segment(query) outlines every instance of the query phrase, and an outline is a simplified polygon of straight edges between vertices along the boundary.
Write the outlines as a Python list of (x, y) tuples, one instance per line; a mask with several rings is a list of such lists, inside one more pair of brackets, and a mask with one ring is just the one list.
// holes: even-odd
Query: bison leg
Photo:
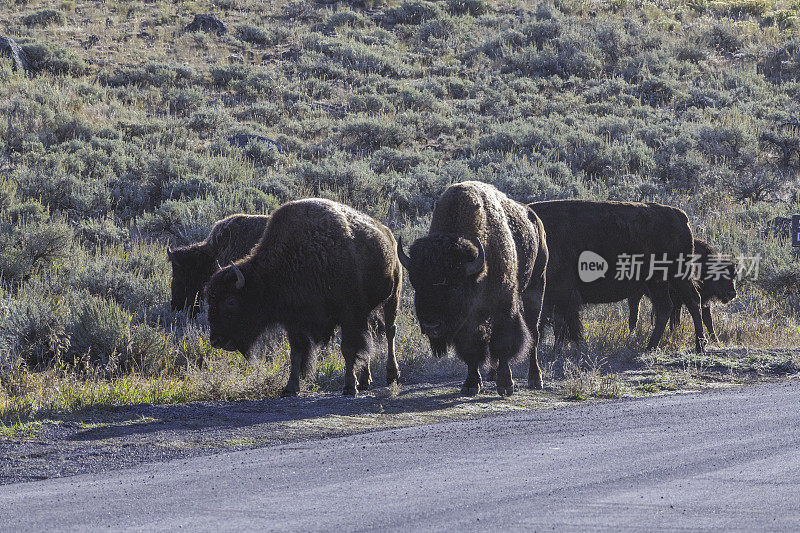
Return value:
[(642, 296), (640, 293), (639, 295), (628, 297), (629, 315), (629, 330), (632, 334), (635, 331), (639, 316), (640, 308), (640, 303)]
[(343, 357), (345, 361), (345, 381), (343, 394), (354, 396), (357, 394), (356, 379), (356, 372), (361, 365), (365, 362), (368, 364), (372, 345), (370, 333), (366, 323), (358, 327), (348, 326), (342, 326), (342, 338), (341, 349)]
[(696, 285), (689, 280), (680, 279), (676, 284), (676, 288), (679, 294), (680, 300), (688, 309), (693, 321), (695, 332), (695, 349), (697, 353), (703, 353), (706, 341), (703, 330), (703, 326), (700, 307), (701, 303), (701, 299)]
[[(580, 305), (575, 302), (563, 307), (560, 319), (562, 323), (560, 335), (562, 344), (565, 338), (574, 343), (575, 347), (581, 351), (585, 351), (587, 347), (584, 336), (582, 323), (580, 319)], [(558, 315), (558, 310), (555, 314)]]
[(541, 368), (538, 361), (538, 347), (541, 336), (541, 314), (543, 305), (545, 286), (545, 281), (543, 276), (541, 279), (535, 280), (532, 284), (523, 294), (524, 313), (525, 321), (531, 337), (529, 353), (528, 387), (532, 389), (543, 389), (543, 380)]
[(655, 284), (650, 288), (651, 299), (655, 316), (655, 323), (654, 328), (647, 346), (648, 350), (656, 349), (662, 337), (673, 308), (667, 285), (663, 284)]
[(371, 374), (370, 363), (369, 358), (364, 364), (359, 374), (358, 381), (358, 390), (370, 390), (373, 382)]
[(490, 343), (491, 357), (498, 360), (497, 376), (496, 380), (498, 393), (502, 396), (509, 396), (513, 394), (514, 385), (509, 362), (530, 348), (531, 338), (529, 330), (524, 320), (521, 312), (517, 312), (513, 316), (496, 320), (493, 325)]
[(384, 319), (386, 330), (387, 351), (386, 374), (387, 385), (391, 385), (399, 382), (400, 373), (398, 364), (395, 353), (395, 339), (397, 328), (395, 323), (399, 301), (394, 294), (384, 305)]
[(702, 319), (707, 329), (710, 338), (713, 342), (718, 343), (719, 341), (718, 337), (714, 330), (712, 315), (710, 306), (705, 306), (701, 308)]
[(677, 329), (680, 325), (681, 313), (683, 305), (681, 299), (680, 293), (672, 288), (670, 288), (669, 293), (670, 293), (670, 297), (673, 303), (673, 309), (670, 318), (670, 330), (673, 331)]
[(459, 358), (463, 360), (467, 365), (468, 369), (467, 377), (461, 389), (461, 394), (467, 396), (476, 396), (481, 390), (483, 385), (479, 369), (485, 362), (489, 355), (489, 349), (487, 340), (479, 334), (468, 336), (458, 336), (454, 342), (456, 352)]
[(287, 332), (290, 345), (290, 373), (288, 381), (282, 393), (283, 397), (292, 396), (296, 396), (300, 390), (300, 379), (304, 366), (305, 368), (313, 346), (308, 335), (298, 332)]

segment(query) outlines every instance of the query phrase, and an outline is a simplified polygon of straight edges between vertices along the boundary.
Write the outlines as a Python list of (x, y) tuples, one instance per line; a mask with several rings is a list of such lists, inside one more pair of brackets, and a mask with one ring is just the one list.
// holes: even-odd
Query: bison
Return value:
[(190, 315), (194, 317), (202, 301), (201, 293), (205, 284), (220, 266), (245, 257), (260, 239), (269, 220), (269, 216), (257, 215), (235, 214), (216, 222), (205, 240), (190, 245), (168, 250), (168, 259), (172, 266), (171, 291), (171, 306), (173, 310), (188, 309)]
[[(718, 342), (718, 338), (714, 330), (711, 312), (711, 305), (715, 300), (724, 304), (729, 302), (737, 296), (736, 287), (737, 265), (704, 240), (694, 239), (694, 247), (700, 268), (698, 285), (701, 302), (701, 311), (702, 319), (712, 341)], [(674, 304), (670, 318), (670, 328), (674, 329), (679, 325), (681, 312), (683, 304), (675, 289), (670, 289), (670, 296)], [(644, 294), (628, 297), (629, 311), (629, 325), (632, 332), (635, 328), (638, 320), (640, 299)]]
[(289, 339), (291, 367), (288, 382), (283, 391), (284, 397), (299, 393), (301, 379), (313, 365), (311, 354), (315, 346), (331, 339), (337, 326), (341, 327), (341, 349), (345, 362), (344, 394), (355, 395), (357, 391), (356, 374), (363, 366), (358, 386), (369, 387), (368, 361), (372, 348), (372, 337), (369, 326), (370, 317), (382, 308), (388, 347), (387, 384), (398, 382), (399, 372), (394, 350), (395, 324), (401, 287), (402, 271), (395, 250), (395, 241), (388, 228), (366, 215), (344, 205), (324, 199), (306, 199), (287, 203), (273, 213), (260, 241), (246, 258), (231, 262), (212, 276), (206, 287), (211, 345), (216, 347), (248, 354), (259, 334), (270, 325), (282, 326)]
[(528, 380), (530, 388), (543, 388), (543, 381), (537, 358), (540, 316), (543, 299), (548, 252), (544, 230), (536, 215), (525, 206), (510, 199), (491, 185), (473, 181), (451, 185), (437, 200), (428, 234), (413, 243), (407, 256), (398, 239), (398, 255), (415, 290), (415, 307), (421, 330), (429, 339), (433, 353), (441, 357), (451, 345), (469, 369), (461, 394), (474, 395), (481, 391), (482, 381), (479, 368), (489, 361), (497, 364), (497, 390), (500, 395), (512, 395), (514, 387), (509, 361), (528, 350), (530, 362)]
[[(616, 302), (645, 293), (652, 299), (655, 315), (655, 324), (647, 349), (654, 349), (659, 343), (673, 307), (670, 289), (684, 302), (693, 318), (695, 329), (695, 349), (702, 353), (705, 343), (701, 322), (700, 297), (695, 281), (681, 272), (682, 266), (694, 252), (694, 239), (685, 213), (677, 208), (654, 203), (605, 202), (581, 200), (556, 200), (527, 204), (541, 219), (548, 237), (550, 256), (547, 272), (547, 289), (542, 315), (552, 318), (557, 339), (566, 338), (579, 344), (585, 343), (579, 313), (581, 305)], [(586, 275), (581, 279), (580, 268)]]

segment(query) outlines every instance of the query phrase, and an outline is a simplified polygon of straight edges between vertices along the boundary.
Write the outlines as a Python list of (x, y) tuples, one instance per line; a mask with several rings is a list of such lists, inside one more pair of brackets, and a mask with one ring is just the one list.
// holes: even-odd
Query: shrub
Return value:
[(46, 368), (66, 355), (70, 347), (70, 340), (66, 327), (66, 321), (70, 311), (57, 299), (43, 295), (35, 290), (18, 293), (16, 297), (3, 303), (3, 308), (0, 314), (0, 335), (11, 359), (21, 358), (29, 368), (39, 370)]
[(198, 110), (205, 103), (205, 96), (201, 90), (193, 87), (183, 89), (170, 89), (166, 94), (164, 99), (166, 106), (170, 113), (182, 116), (187, 116)]
[(146, 276), (130, 262), (103, 255), (89, 261), (79, 273), (76, 283), (77, 287), (85, 289), (90, 293), (105, 298), (110, 299), (131, 314), (140, 315), (163, 301), (165, 296), (165, 288), (159, 279)]
[(130, 330), (132, 317), (123, 311), (119, 306), (114, 303), (95, 296), (89, 296), (80, 299), (74, 311), (72, 322), (69, 327), (71, 342), (69, 353), (76, 361), (84, 358), (94, 365), (103, 366), (114, 363), (128, 354), (130, 347)]
[(438, 6), (432, 2), (421, 0), (411, 0), (404, 2), (398, 6), (390, 9), (385, 12), (382, 19), (384, 23), (391, 25), (400, 24), (406, 24), (417, 25), (440, 16), (441, 12)]
[(34, 273), (46, 266), (53, 266), (57, 263), (68, 258), (72, 250), (72, 231), (66, 224), (53, 222), (49, 224), (40, 223), (34, 224), (17, 224), (10, 231), (0, 234), (0, 276), (7, 281), (23, 281), (27, 279)]
[(371, 158), (371, 166), (376, 172), (383, 173), (390, 171), (402, 172), (406, 171), (422, 162), (422, 158), (419, 154), (406, 152), (392, 148), (381, 148), (374, 152)]
[(129, 237), (129, 232), (125, 229), (117, 226), (111, 218), (103, 218), (101, 219), (89, 219), (78, 222), (76, 229), (76, 239), (85, 246), (95, 247), (109, 245), (121, 245), (125, 239)]
[(347, 26), (355, 28), (364, 28), (367, 24), (367, 19), (363, 15), (349, 9), (344, 9), (331, 14), (326, 21), (326, 25), (336, 28)]
[(742, 47), (743, 43), (736, 28), (732, 25), (723, 23), (719, 23), (712, 26), (706, 33), (706, 38), (710, 46), (722, 52), (731, 53), (735, 53)]
[(186, 87), (200, 80), (195, 70), (189, 67), (181, 65), (156, 62), (151, 62), (141, 66), (128, 67), (117, 70), (113, 75), (103, 74), (100, 78), (102, 83), (114, 87), (134, 85), (142, 87), (156, 87), (163, 88), (177, 86)]
[(71, 51), (54, 44), (48, 43), (25, 43), (20, 46), (25, 53), (28, 60), (29, 67), (35, 72), (47, 72), (58, 75), (63, 75), (76, 76), (83, 75), (87, 70), (84, 60)]
[(233, 81), (237, 81), (246, 79), (250, 72), (250, 68), (244, 65), (235, 64), (219, 67), (214, 67), (210, 70), (210, 74), (215, 85), (222, 87), (229, 85)]
[(485, 0), (447, 0), (447, 9), (451, 14), (460, 15), (469, 15), (476, 17), (488, 13), (491, 9), (490, 3)]
[(271, 35), (261, 28), (247, 24), (243, 24), (236, 27), (236, 36), (241, 40), (250, 44), (258, 46), (266, 46), (272, 43), (273, 39)]
[(65, 17), (61, 12), (50, 9), (42, 9), (23, 17), (22, 22), (25, 26), (32, 27), (36, 26), (63, 25), (65, 22)]
[(340, 62), (345, 68), (355, 70), (364, 73), (374, 73), (389, 76), (398, 76), (406, 73), (407, 69), (398, 58), (395, 50), (384, 50), (379, 46), (370, 46), (360, 42), (345, 42), (321, 37), (317, 35), (313, 35), (305, 40), (306, 47), (321, 53)]
[(569, 46), (559, 51), (547, 46), (541, 52), (530, 48), (521, 52), (510, 59), (507, 71), (519, 70), (524, 74), (531, 76), (558, 76), (564, 78), (574, 76), (582, 78), (592, 78), (600, 72), (602, 66), (601, 62), (588, 51), (583, 50), (576, 46)]
[(382, 147), (391, 147), (396, 148), (403, 144), (408, 138), (407, 134), (401, 127), (396, 124), (376, 119), (357, 119), (347, 122), (342, 129), (342, 136), (345, 142), (351, 149), (362, 150), (370, 150)]
[(766, 57), (760, 62), (759, 67), (761, 71), (767, 77), (779, 80), (784, 78), (789, 79), (798, 79), (800, 72), (800, 43), (797, 41), (792, 41), (783, 46), (769, 51), (765, 55)]

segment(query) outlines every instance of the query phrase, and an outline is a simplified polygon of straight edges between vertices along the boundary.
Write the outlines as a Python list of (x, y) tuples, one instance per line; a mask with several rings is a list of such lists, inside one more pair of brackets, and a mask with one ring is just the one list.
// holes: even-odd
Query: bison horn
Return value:
[(168, 257), (168, 261), (172, 262), (174, 259), (174, 253), (171, 247), (169, 245), (167, 251)]
[(410, 264), (411, 260), (409, 256), (405, 254), (403, 248), (402, 237), (398, 236), (397, 245), (397, 251), (399, 260), (402, 266), (409, 270)]
[(220, 260), (216, 260), (216, 265), (218, 270), (222, 270), (223, 267), (222, 266), (220, 262), (218, 261)]
[(236, 289), (240, 290), (244, 287), (245, 283), (245, 279), (243, 274), (237, 266), (231, 260), (230, 265), (235, 273), (237, 278), (236, 284), (235, 285)]
[(480, 240), (478, 239), (471, 239), (471, 240), (478, 250), (478, 255), (476, 259), (467, 263), (465, 266), (467, 276), (475, 275), (482, 271), (485, 263), (485, 250)]

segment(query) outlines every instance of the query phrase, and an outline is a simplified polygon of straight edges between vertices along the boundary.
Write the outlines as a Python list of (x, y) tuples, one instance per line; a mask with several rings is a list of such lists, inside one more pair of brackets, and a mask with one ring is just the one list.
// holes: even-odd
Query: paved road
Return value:
[(519, 530), (781, 530), (800, 530), (800, 381), (722, 391), (590, 404), (544, 411), (529, 411), (478, 420), (396, 430), (148, 465), (97, 475), (83, 475), (0, 487), (0, 528), (11, 530), (72, 529), (172, 529), (345, 530), (449, 530), (495, 528)]

